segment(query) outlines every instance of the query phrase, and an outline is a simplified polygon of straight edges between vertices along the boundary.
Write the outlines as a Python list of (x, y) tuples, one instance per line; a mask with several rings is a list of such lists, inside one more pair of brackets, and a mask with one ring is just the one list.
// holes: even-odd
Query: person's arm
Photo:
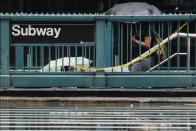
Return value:
[[(141, 41), (141, 46), (148, 48), (149, 48), (149, 42), (151, 41), (151, 37), (145, 36), (144, 39), (144, 41)], [(133, 35), (132, 38), (132, 40), (135, 44), (140, 45), (140, 41), (136, 39), (135, 35)]]

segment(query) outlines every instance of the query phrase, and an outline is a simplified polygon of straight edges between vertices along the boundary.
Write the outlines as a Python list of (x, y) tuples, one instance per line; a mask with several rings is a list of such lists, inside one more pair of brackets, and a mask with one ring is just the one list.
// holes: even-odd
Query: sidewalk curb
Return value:
[(0, 97), (0, 101), (4, 101), (11, 102), (15, 101), (32, 102), (110, 102), (117, 103), (122, 102), (126, 103), (130, 102), (135, 103), (196, 103), (196, 97), (160, 97), (162, 98), (154, 97)]

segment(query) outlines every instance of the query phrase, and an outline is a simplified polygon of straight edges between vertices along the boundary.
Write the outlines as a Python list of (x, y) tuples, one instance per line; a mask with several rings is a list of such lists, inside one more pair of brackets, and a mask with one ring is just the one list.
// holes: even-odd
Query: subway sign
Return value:
[(16, 43), (74, 43), (89, 42), (93, 42), (94, 40), (94, 35), (95, 25), (92, 23), (33, 23), (27, 22), (29, 23), (22, 22), (18, 23), (16, 22), (12, 22), (11, 25), (10, 30), (11, 28), (11, 43), (15, 44)]

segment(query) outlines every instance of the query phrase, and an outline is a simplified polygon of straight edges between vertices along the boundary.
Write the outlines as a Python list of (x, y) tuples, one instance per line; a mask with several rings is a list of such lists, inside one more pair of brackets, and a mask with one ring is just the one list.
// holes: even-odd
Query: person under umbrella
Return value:
[[(142, 25), (140, 25), (140, 29), (139, 30), (141, 31), (136, 31), (132, 36), (132, 40), (135, 47), (134, 48), (133, 47), (134, 51), (133, 57), (135, 58), (139, 55), (140, 55), (149, 50), (149, 48), (152, 38), (153, 37), (149, 36), (149, 28), (145, 26), (143, 26), (147, 24), (138, 23)], [(137, 62), (132, 65), (132, 72), (144, 71), (148, 71), (150, 67), (150, 65), (152, 62), (152, 57), (149, 56), (149, 57), (143, 59)]]
[[(123, 15), (127, 16), (142, 15), (160, 15), (161, 13), (161, 11), (154, 6), (149, 4), (145, 2), (128, 2), (130, 3), (117, 4), (106, 12), (105, 14), (108, 15)], [(149, 36), (149, 28), (148, 23), (144, 22), (139, 23), (133, 22), (135, 27), (138, 27), (139, 24), (139, 28), (136, 28), (135, 31), (132, 36), (132, 40), (134, 44), (134, 52), (133, 57), (138, 57), (138, 53), (140, 55), (145, 52), (149, 50), (150, 43), (152, 42), (152, 38), (153, 37)], [(152, 63), (152, 59), (151, 57), (147, 57), (137, 62), (132, 65), (132, 70), (133, 72), (142, 71), (148, 71), (150, 67), (151, 61)]]

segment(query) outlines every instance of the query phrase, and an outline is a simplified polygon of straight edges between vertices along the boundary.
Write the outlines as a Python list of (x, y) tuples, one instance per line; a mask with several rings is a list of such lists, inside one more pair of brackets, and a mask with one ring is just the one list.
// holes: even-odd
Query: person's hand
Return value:
[(136, 40), (136, 36), (134, 34), (132, 37), (132, 41), (135, 41)]
[(149, 41), (151, 41), (151, 38), (147, 36), (145, 38), (144, 36), (144, 41), (137, 40), (135, 35), (133, 35), (132, 38), (132, 40), (135, 44), (140, 45), (140, 43), (142, 47), (144, 47), (148, 48), (149, 46)]

